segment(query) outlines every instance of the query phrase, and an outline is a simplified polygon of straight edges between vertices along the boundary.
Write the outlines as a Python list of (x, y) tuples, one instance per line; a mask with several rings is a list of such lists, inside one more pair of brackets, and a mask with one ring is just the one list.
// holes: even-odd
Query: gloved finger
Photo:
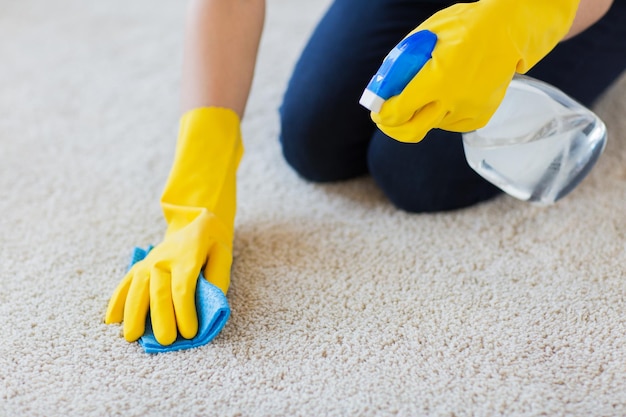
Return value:
[(432, 87), (439, 81), (439, 77), (432, 69), (432, 62), (428, 61), (420, 71), (407, 85), (401, 93), (385, 101), (379, 113), (371, 112), (371, 118), (376, 124), (380, 124), (392, 127), (403, 125), (410, 120), (425, 107), (438, 100), (442, 96), (436, 93), (437, 90)]
[(161, 345), (170, 345), (176, 340), (177, 334), (176, 321), (172, 299), (171, 276), (170, 272), (157, 267), (152, 267), (150, 274), (150, 310), (153, 332), (156, 339)]
[(389, 99), (384, 103), (379, 113), (371, 112), (370, 117), (374, 123), (389, 126), (391, 127), (400, 126), (410, 120), (416, 112), (420, 110), (421, 106), (416, 103), (414, 103), (409, 106), (404, 106), (398, 103), (397, 101), (399, 97), (397, 96)]
[(489, 121), (498, 108), (506, 92), (506, 87), (493, 92), (491, 98), (488, 102), (481, 106), (477, 104), (473, 107), (472, 113), (464, 112), (452, 112), (447, 114), (437, 127), (445, 130), (463, 133), (479, 129), (487, 125)]
[(197, 334), (198, 328), (198, 321), (195, 303), (195, 291), (199, 275), (199, 271), (194, 268), (188, 268), (174, 267), (172, 270), (172, 299), (178, 331), (184, 338), (191, 339)]
[(149, 287), (150, 275), (148, 271), (144, 269), (137, 269), (128, 291), (124, 309), (124, 336), (127, 341), (132, 342), (140, 338), (143, 334), (145, 330), (145, 323), (149, 307)]
[(401, 142), (410, 143), (416, 143), (422, 140), (430, 130), (438, 126), (445, 116), (445, 112), (440, 102), (432, 102), (425, 106), (408, 121), (400, 126), (390, 126), (381, 124), (377, 125), (379, 129), (389, 136)]
[(489, 119), (481, 118), (467, 118), (456, 121), (450, 122), (443, 121), (440, 125), (439, 128), (447, 131), (464, 133), (468, 132), (484, 127), (487, 123)]
[(224, 245), (219, 244), (215, 244), (210, 251), (208, 261), (204, 271), (204, 275), (207, 281), (221, 289), (224, 294), (227, 293), (230, 283), (230, 275), (232, 263), (232, 253), (230, 249)]
[(124, 277), (120, 283), (119, 283), (111, 297), (108, 304), (105, 316), (105, 324), (119, 323), (123, 320), (124, 308), (129, 288), (131, 284), (134, 275), (134, 271), (131, 269)]

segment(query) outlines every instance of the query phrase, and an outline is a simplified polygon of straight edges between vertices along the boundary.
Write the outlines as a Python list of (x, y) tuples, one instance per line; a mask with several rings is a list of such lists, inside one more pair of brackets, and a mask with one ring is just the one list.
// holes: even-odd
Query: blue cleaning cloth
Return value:
[[(200, 272), (196, 290), (195, 299), (199, 325), (197, 336), (191, 339), (186, 339), (179, 335), (173, 344), (166, 346), (159, 344), (154, 336), (149, 314), (146, 323), (146, 327), (144, 335), (139, 339), (139, 343), (144, 349), (146, 353), (157, 353), (168, 352), (199, 347), (205, 345), (217, 336), (226, 323), (230, 315), (230, 308), (227, 299), (221, 290), (206, 280)], [(152, 248), (152, 245), (146, 249), (136, 247), (133, 252), (130, 266), (144, 258)]]

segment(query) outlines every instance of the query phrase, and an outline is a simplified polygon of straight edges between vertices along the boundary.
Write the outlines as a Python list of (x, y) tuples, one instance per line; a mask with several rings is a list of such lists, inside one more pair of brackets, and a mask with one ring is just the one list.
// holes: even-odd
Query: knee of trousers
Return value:
[(280, 111), (280, 133), (279, 138), (285, 160), (302, 178), (314, 182), (325, 182), (338, 181), (364, 174), (367, 170), (366, 157), (366, 145), (360, 146), (345, 146), (341, 132), (337, 132), (329, 125), (327, 120), (317, 116), (313, 112), (302, 109), (293, 109), (283, 105)]
[(373, 172), (372, 176), (383, 192), (393, 205), (399, 209), (411, 213), (428, 213), (452, 211), (468, 207), (488, 200), (502, 193), (502, 191), (487, 183), (477, 183), (469, 187), (460, 187), (454, 183), (447, 185), (440, 181), (435, 183), (426, 181), (417, 181), (409, 183), (405, 181), (389, 181), (389, 177), (382, 177)]
[(409, 155), (405, 158), (400, 155), (382, 151), (379, 147), (378, 152), (372, 150), (368, 155), (368, 161), (369, 171), (374, 180), (386, 196), (397, 208), (410, 213), (424, 213), (456, 210), (482, 202), (501, 194), (499, 189), (486, 181), (467, 166), (464, 160), (448, 155), (437, 155), (426, 151), (424, 156), (417, 152), (413, 154), (414, 158)]

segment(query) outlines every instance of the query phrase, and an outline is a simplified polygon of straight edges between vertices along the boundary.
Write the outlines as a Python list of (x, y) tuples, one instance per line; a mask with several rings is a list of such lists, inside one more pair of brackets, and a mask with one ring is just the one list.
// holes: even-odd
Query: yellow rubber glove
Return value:
[(206, 279), (226, 293), (229, 287), (235, 212), (236, 208), (236, 171), (243, 152), (239, 118), (233, 111), (222, 108), (201, 108), (190, 111), (182, 117), (175, 158), (161, 201), (164, 214), (168, 227), (163, 241), (152, 250), (145, 259), (135, 264), (117, 287), (109, 303), (105, 319), (106, 324), (124, 322), (124, 337), (131, 343), (144, 334), (147, 315), (149, 309), (155, 337), (160, 344), (169, 345), (175, 341), (178, 331), (185, 338), (193, 338), (199, 329), (195, 305), (195, 290), (198, 277), (203, 266)]
[(431, 58), (400, 94), (387, 100), (382, 107), (380, 113), (371, 113), (372, 119), (384, 133), (402, 142), (419, 142), (432, 127), (459, 132), (471, 131), (485, 126), (503, 99), (507, 87), (516, 72), (525, 73), (551, 51), (568, 32), (573, 22), (580, 0), (481, 0), (473, 3), (456, 4), (438, 12), (421, 24), (413, 33), (422, 30), (428, 30), (436, 34), (438, 39)]

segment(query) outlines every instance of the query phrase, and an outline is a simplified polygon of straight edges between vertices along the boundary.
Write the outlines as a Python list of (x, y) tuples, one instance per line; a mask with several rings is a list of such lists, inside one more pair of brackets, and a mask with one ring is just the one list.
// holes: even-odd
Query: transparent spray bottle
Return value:
[[(598, 116), (553, 86), (526, 76), (516, 75), (509, 85), (505, 97), (497, 110), (485, 127), (463, 134), (463, 144), (468, 165), (486, 179), (513, 197), (542, 205), (552, 204), (572, 191), (587, 175), (605, 148), (607, 137), (605, 125)], [(360, 103), (371, 111), (379, 112), (385, 100), (400, 93), (430, 58), (437, 39), (434, 33), (427, 31), (420, 31), (404, 39), (390, 52), (362, 95)]]

